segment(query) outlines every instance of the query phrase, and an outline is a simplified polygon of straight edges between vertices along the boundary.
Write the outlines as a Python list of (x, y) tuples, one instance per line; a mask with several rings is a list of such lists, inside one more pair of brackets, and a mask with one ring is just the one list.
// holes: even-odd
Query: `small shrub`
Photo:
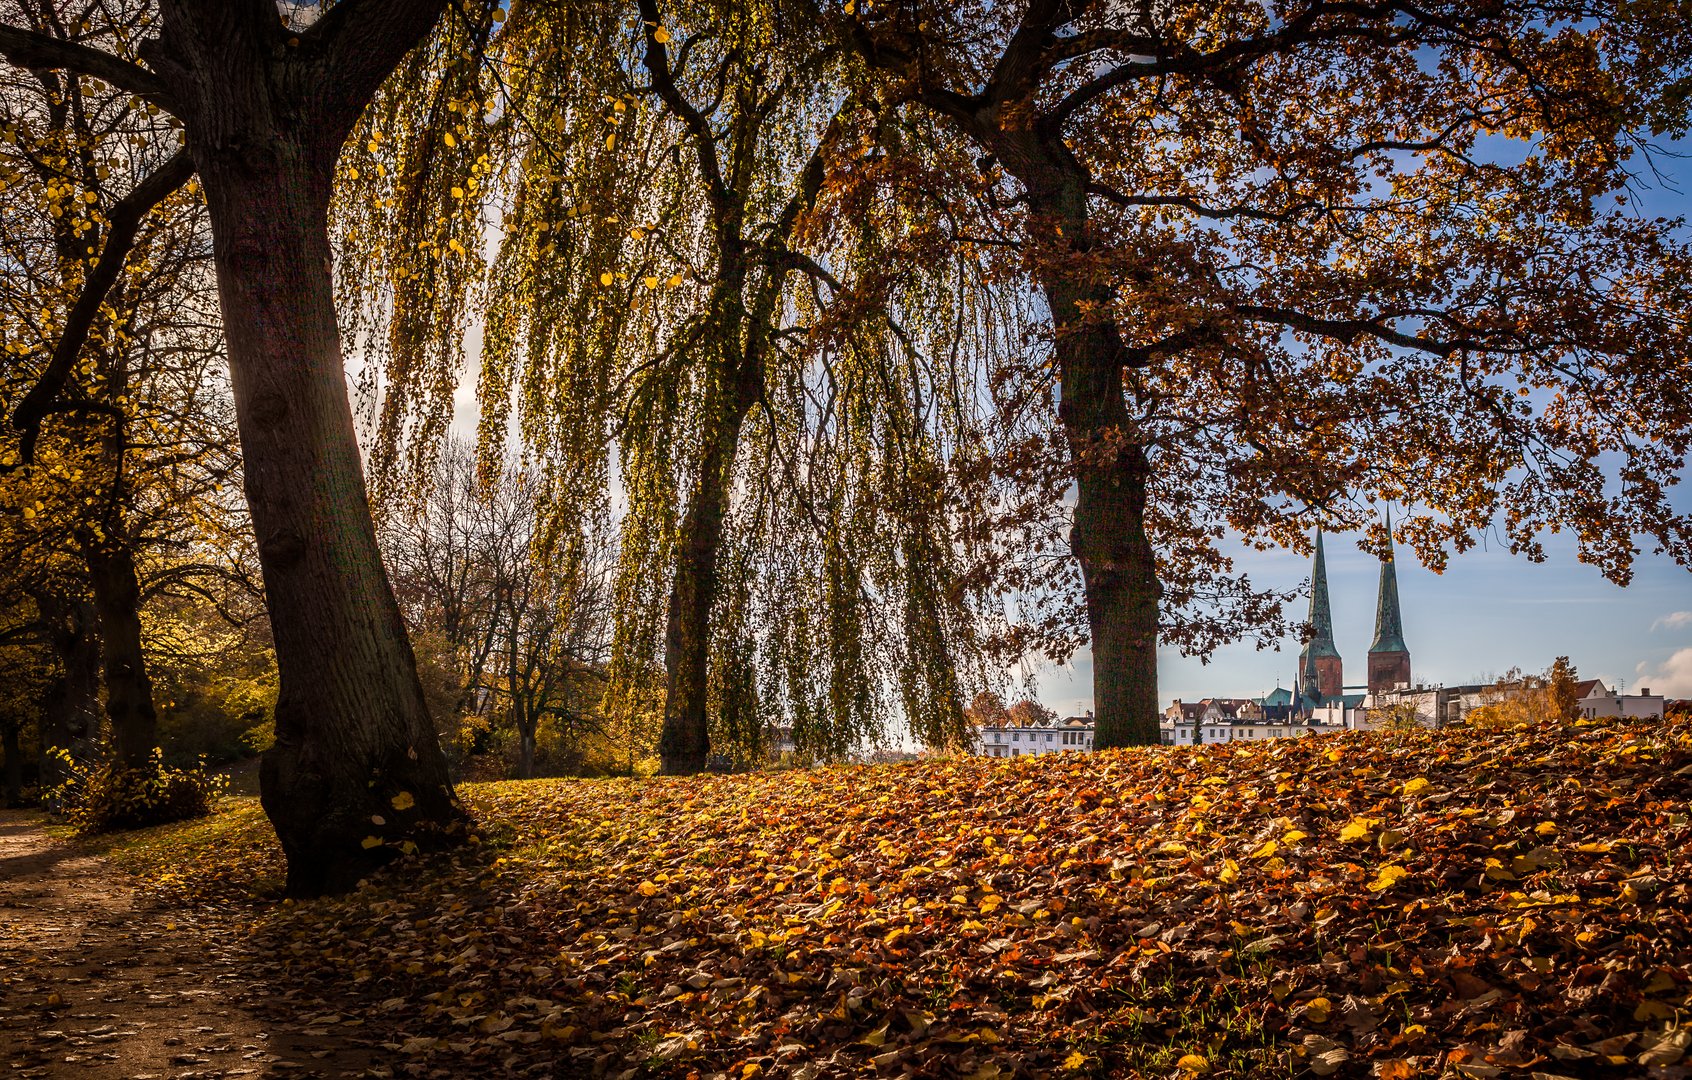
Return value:
[(64, 755), (67, 778), (48, 794), (48, 800), (79, 836), (144, 827), (209, 815), (214, 801), (227, 788), (227, 778), (207, 772), (203, 762), (187, 769), (165, 766), (160, 751), (155, 750), (151, 761), (143, 768), (126, 768), (113, 761), (77, 762)]

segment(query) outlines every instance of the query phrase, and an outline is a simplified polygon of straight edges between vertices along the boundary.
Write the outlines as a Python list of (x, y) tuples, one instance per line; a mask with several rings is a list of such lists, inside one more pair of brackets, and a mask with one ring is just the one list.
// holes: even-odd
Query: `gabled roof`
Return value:
[(1609, 691), (1598, 678), (1578, 682), (1576, 686), (1576, 699), (1583, 699), (1594, 696), (1609, 696)]

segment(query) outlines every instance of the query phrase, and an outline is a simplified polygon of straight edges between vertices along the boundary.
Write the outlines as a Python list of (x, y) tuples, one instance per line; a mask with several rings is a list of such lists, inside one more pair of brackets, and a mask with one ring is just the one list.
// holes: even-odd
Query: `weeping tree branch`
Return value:
[(194, 166), (188, 152), (182, 149), (114, 206), (109, 214), (106, 240), (99, 258), (67, 317), (63, 332), (40, 379), (25, 396), (12, 416), (12, 427), (21, 434), (20, 457), (22, 466), (31, 465), (43, 420), (57, 408), (53, 405), (67, 384), (100, 309), (136, 243), (140, 225), (145, 215), (184, 185), (194, 173)]

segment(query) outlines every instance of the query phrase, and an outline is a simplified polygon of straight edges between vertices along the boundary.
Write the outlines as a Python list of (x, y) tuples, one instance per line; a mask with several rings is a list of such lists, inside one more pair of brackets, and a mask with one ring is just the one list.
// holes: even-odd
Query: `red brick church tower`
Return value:
[(1403, 638), (1394, 556), (1391, 546), (1389, 516), (1388, 520), (1389, 540), (1388, 554), (1381, 567), (1377, 606), (1376, 635), (1368, 655), (1368, 689), (1374, 693), (1391, 690), (1401, 685), (1408, 686), (1411, 681), (1410, 655)]
[(1341, 696), (1343, 689), (1343, 664), (1333, 638), (1333, 629), (1322, 534), (1318, 529), (1315, 547), (1309, 620), (1313, 628), (1313, 635), (1300, 654), (1299, 679), (1302, 699), (1307, 703), (1319, 704), (1325, 699)]

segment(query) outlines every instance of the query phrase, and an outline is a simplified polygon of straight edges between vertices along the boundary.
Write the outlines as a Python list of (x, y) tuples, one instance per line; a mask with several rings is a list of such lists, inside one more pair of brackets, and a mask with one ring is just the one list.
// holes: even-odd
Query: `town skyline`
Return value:
[[(1558, 656), (1568, 656), (1583, 677), (1632, 690), (1643, 687), (1670, 697), (1692, 697), (1692, 576), (1665, 557), (1640, 553), (1633, 582), (1625, 589), (1605, 581), (1596, 568), (1578, 563), (1570, 536), (1546, 536), (1547, 561), (1536, 565), (1492, 543), (1452, 557), (1444, 574), (1433, 574), (1400, 545), (1396, 562), (1402, 619), (1414, 683), (1453, 685), (1492, 681), (1516, 666), (1529, 673), (1542, 672)], [(1159, 699), (1249, 698), (1294, 685), (1302, 643), (1290, 636), (1276, 649), (1257, 651), (1249, 642), (1224, 646), (1206, 664), (1166, 647), (1159, 654)], [(1345, 685), (1361, 687), (1367, 682), (1367, 653), (1374, 634), (1380, 561), (1357, 548), (1355, 535), (1327, 533), (1325, 543), (1335, 642), (1343, 660)], [(1301, 591), (1289, 608), (1299, 621), (1307, 615), (1311, 556), (1286, 550), (1258, 552), (1239, 546), (1233, 554), (1255, 581)], [(1032, 685), (1041, 702), (1062, 715), (1082, 714), (1091, 709), (1091, 657), (1083, 648), (1066, 668), (1038, 670)]]

